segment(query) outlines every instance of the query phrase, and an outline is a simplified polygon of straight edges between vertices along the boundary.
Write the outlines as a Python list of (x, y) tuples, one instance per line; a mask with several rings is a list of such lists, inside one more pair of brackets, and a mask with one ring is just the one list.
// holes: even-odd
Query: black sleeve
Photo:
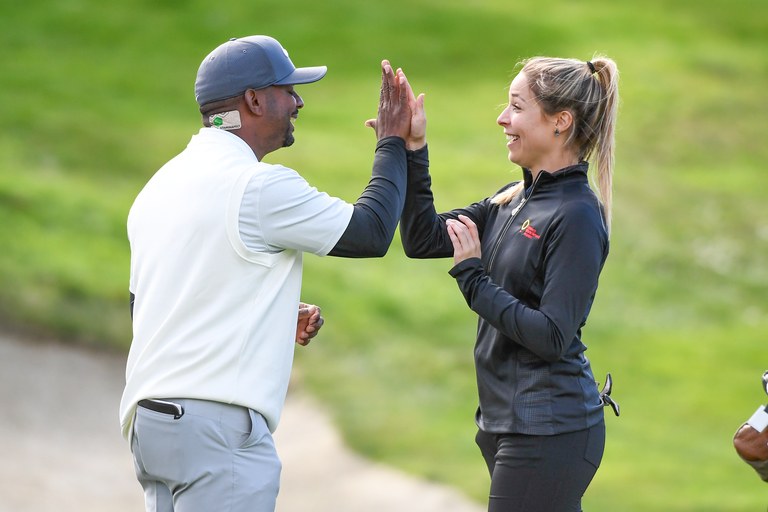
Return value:
[(503, 288), (492, 282), (479, 258), (470, 258), (457, 264), (450, 272), (456, 280), (470, 308), (507, 337), (530, 350), (546, 361), (554, 362), (561, 358), (570, 345), (579, 328), (584, 324), (596, 292), (599, 276), (608, 252), (607, 235), (596, 212), (571, 212), (564, 213), (563, 220), (553, 230), (543, 264), (545, 268), (545, 280), (543, 293), (538, 309), (528, 307)]
[(435, 210), (433, 194), (431, 190), (431, 178), (429, 171), (428, 148), (425, 146), (419, 150), (407, 152), (408, 172), (408, 182), (404, 208), (400, 224), (400, 230), (404, 251), (408, 257), (421, 259), (449, 257), (453, 256), (453, 247), (446, 229), (446, 219), (457, 219), (459, 215), (465, 215), (472, 219), (478, 227), (481, 239), (486, 217), (487, 201), (472, 204), (466, 208), (453, 210), (438, 215)]
[(352, 216), (346, 229), (337, 243), (328, 254), (332, 256), (355, 258), (384, 256), (389, 248), (403, 208), (407, 174), (405, 143), (402, 138), (393, 136), (378, 140), (371, 179), (355, 204)]

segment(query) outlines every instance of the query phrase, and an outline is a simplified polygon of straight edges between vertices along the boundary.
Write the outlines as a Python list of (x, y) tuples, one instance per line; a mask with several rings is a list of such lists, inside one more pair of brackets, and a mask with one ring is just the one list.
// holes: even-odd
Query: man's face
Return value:
[(294, 129), (293, 122), (298, 116), (298, 110), (304, 106), (302, 98), (296, 92), (293, 85), (276, 85), (270, 87), (268, 92), (265, 118), (273, 128), (272, 132), (273, 136), (272, 146), (276, 149), (291, 146), (295, 140), (293, 134)]

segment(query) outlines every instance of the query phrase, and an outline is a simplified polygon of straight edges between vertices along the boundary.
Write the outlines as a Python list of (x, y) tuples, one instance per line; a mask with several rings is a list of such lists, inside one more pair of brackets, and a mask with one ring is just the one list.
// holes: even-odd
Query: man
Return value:
[(130, 284), (133, 339), (127, 362), (126, 385), (120, 407), (122, 434), (129, 440), (148, 511), (274, 511), (281, 466), (270, 434), (276, 430), (288, 385), (295, 341), (306, 345), (323, 323), (319, 308), (299, 303), (303, 252), (349, 257), (379, 257), (387, 251), (403, 207), (406, 179), (406, 139), (411, 116), (403, 79), (385, 60), (376, 129), (378, 138), (371, 180), (354, 206), (314, 189), (292, 168), (260, 162), (266, 154), (294, 143), (293, 122), (304, 104), (293, 86), (318, 81), (326, 74), (326, 66), (296, 69), (280, 43), (268, 36), (253, 36), (227, 41), (204, 58), (197, 73), (195, 92), (204, 126), (183, 151), (155, 173), (136, 199), (127, 218), (131, 254)]

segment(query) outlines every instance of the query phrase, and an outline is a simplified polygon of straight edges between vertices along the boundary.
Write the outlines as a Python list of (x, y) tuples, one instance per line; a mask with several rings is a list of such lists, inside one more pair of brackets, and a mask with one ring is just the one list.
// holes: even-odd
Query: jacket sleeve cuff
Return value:
[(390, 145), (401, 148), (405, 151), (405, 140), (398, 136), (389, 136), (378, 140), (376, 146), (376, 150), (382, 147)]
[(478, 270), (482, 268), (482, 263), (480, 258), (469, 258), (462, 261), (455, 265), (448, 273), (453, 277), (459, 279), (461, 275), (467, 272), (472, 272)]
[(409, 164), (414, 164), (423, 167), (429, 167), (428, 150), (428, 145), (425, 144), (422, 148), (415, 150), (406, 150), (407, 159)]

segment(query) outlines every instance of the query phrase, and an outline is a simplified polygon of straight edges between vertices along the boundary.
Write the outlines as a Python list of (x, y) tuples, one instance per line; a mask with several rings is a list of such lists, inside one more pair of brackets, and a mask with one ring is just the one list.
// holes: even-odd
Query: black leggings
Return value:
[(476, 439), (489, 470), (491, 477), (489, 512), (580, 512), (582, 497), (598, 468), (602, 458), (605, 444), (605, 423), (601, 423), (588, 429), (570, 433), (548, 436), (537, 436), (518, 434), (490, 434), (479, 430)]

